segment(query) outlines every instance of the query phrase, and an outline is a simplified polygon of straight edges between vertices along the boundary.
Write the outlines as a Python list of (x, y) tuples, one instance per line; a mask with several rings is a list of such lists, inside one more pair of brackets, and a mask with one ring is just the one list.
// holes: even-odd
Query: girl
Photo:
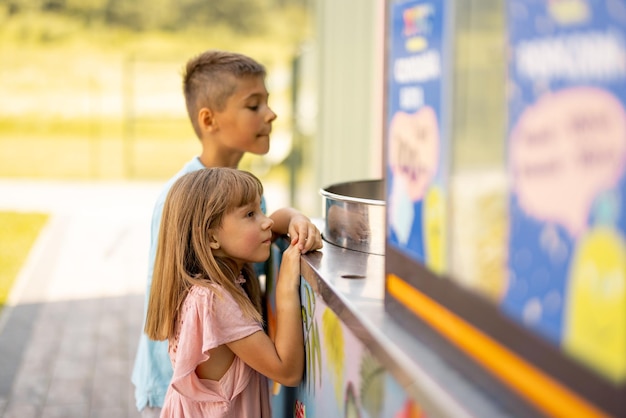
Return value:
[(174, 372), (160, 417), (271, 417), (267, 377), (286, 386), (296, 386), (302, 378), (304, 363), (304, 351), (299, 298), (300, 270), (300, 251), (296, 237), (284, 252), (276, 286), (277, 323), (274, 342), (263, 332), (259, 285), (249, 263), (265, 261), (270, 253), (273, 220), (265, 216), (261, 210), (262, 184), (253, 174), (229, 168), (208, 168), (186, 174), (176, 181), (167, 195), (160, 228), (154, 272), (145, 327), (146, 334), (153, 340), (169, 340), (169, 353)]

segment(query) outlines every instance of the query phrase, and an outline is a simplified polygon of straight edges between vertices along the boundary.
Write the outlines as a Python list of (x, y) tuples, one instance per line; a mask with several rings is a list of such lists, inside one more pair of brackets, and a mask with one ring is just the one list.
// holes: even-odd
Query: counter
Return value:
[(295, 407), (297, 417), (375, 416), (384, 417), (442, 416), (453, 417), (502, 417), (516, 414), (501, 408), (501, 403), (484, 392), (449, 365), (420, 338), (408, 333), (384, 310), (384, 269), (385, 257), (346, 249), (325, 242), (322, 250), (302, 256), (301, 269), (302, 281), (301, 292), (303, 319), (307, 356), (305, 379), (298, 388), (274, 388), (273, 408), (276, 416), (292, 416), (291, 409)]

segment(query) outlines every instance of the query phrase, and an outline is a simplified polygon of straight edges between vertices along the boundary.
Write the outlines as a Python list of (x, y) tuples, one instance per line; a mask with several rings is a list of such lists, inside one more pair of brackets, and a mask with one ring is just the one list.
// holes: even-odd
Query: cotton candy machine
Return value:
[(325, 216), (325, 223), (323, 233), (324, 240), (330, 243), (347, 249), (380, 255), (384, 255), (385, 245), (385, 213), (384, 184), (383, 180), (375, 179), (334, 184), (319, 191), (324, 200)]

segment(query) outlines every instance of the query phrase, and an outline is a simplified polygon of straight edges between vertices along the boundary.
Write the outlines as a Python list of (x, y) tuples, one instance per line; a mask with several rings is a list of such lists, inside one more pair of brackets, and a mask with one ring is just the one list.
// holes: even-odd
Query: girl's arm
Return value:
[(297, 241), (293, 239), (290, 246), (284, 251), (276, 285), (276, 333), (274, 343), (265, 332), (260, 331), (242, 339), (227, 344), (230, 349), (248, 365), (267, 377), (286, 386), (297, 386), (302, 378), (304, 367), (304, 345), (299, 294), (300, 278), (300, 251), (296, 245)]
[(272, 230), (275, 236), (279, 236), (288, 234), (293, 242), (294, 238), (298, 243), (298, 247), (302, 253), (320, 249), (322, 248), (322, 239), (319, 231), (309, 218), (293, 208), (286, 207), (277, 210), (269, 216), (274, 222)]

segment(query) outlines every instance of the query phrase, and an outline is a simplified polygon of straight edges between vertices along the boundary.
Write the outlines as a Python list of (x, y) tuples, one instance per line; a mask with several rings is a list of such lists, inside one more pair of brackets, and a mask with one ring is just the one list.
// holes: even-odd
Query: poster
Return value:
[(388, 49), (386, 170), (387, 188), (387, 243), (416, 261), (425, 264), (436, 272), (441, 272), (445, 267), (445, 223), (446, 191), (444, 181), (447, 148), (445, 84), (446, 54), (446, 27), (444, 1), (398, 1), (391, 5), (391, 23)]
[(626, 3), (621, 1), (562, 0), (544, 1), (507, 1), (509, 37), (508, 109), (509, 113), (507, 151), (510, 188), (509, 205), (510, 223), (508, 243), (508, 282), (502, 305), (504, 311), (582, 363), (614, 382), (623, 382), (626, 377), (626, 140)]

